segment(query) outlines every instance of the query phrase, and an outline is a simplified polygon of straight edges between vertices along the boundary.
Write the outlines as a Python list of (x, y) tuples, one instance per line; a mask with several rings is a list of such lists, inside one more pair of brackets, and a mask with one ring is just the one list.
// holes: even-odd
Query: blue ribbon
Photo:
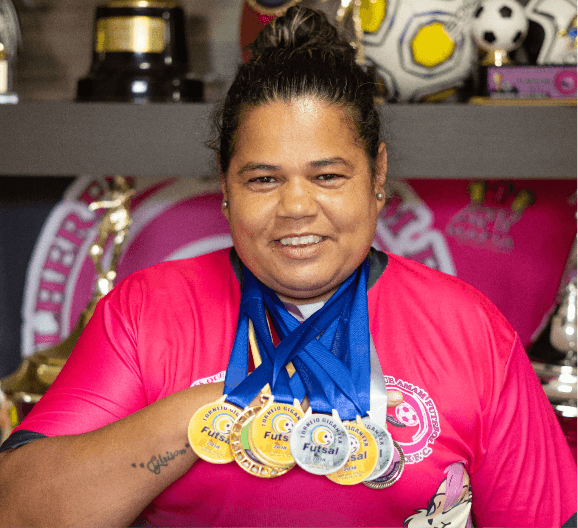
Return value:
[[(367, 304), (367, 282), (369, 271), (369, 257), (338, 289), (323, 307), (301, 324), (288, 311), (275, 293), (257, 280), (247, 268), (243, 269), (243, 286), (238, 327), (225, 381), (225, 394), (230, 402), (242, 408), (246, 407), (268, 382), (277, 401), (292, 403), (294, 398), (301, 400), (307, 393), (313, 412), (329, 413), (335, 408), (342, 419), (351, 420), (358, 415), (365, 416), (370, 407), (370, 343)], [(250, 318), (253, 323), (263, 363), (248, 376), (248, 322)], [(272, 344), (265, 307), (269, 311), (281, 342), (276, 348)], [(285, 367), (292, 361), (297, 373), (290, 378)]]

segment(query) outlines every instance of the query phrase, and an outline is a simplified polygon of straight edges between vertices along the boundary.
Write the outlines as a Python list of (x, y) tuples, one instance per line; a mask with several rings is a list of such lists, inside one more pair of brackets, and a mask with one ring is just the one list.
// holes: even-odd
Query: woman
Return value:
[[(316, 12), (293, 7), (260, 35), (253, 47), (253, 61), (241, 67), (230, 89), (219, 122), (218, 154), (222, 173), (223, 211), (230, 223), (235, 248), (189, 260), (166, 263), (138, 272), (116, 286), (101, 302), (61, 375), (0, 452), (0, 525), (128, 525), (134, 521), (161, 526), (225, 525), (410, 526), (560, 526), (575, 512), (575, 466), (555, 418), (514, 331), (488, 300), (461, 281), (400, 258), (370, 250), (379, 213), (383, 207), (387, 159), (385, 145), (379, 141), (379, 119), (374, 107), (372, 82), (355, 63), (353, 49), (339, 40), (330, 24)], [(187, 434), (190, 418), (225, 394), (250, 401), (263, 386), (236, 394), (254, 381), (259, 370), (285, 380), (291, 395), (302, 389), (291, 384), (300, 378), (313, 407), (336, 406), (344, 416), (368, 408), (385, 423), (384, 399), (376, 389), (385, 380), (407, 397), (400, 412), (387, 418), (395, 438), (402, 440), (407, 463), (385, 489), (342, 485), (297, 467), (277, 478), (259, 479), (234, 464), (211, 464), (192, 453)], [(323, 369), (337, 357), (325, 356), (321, 366), (303, 351), (277, 359), (286, 343), (284, 324), (298, 331), (328, 312), (341, 297), (349, 299), (336, 318), (315, 331), (318, 338), (307, 343), (316, 350), (331, 331), (348, 342), (366, 345), (344, 348), (349, 372), (367, 369), (354, 380), (355, 391), (322, 379)], [(271, 315), (273, 338), (282, 341), (270, 358), (262, 351), (269, 346), (260, 336), (261, 353), (250, 376), (246, 376), (250, 322), (267, 326), (264, 306)], [(300, 375), (283, 378), (290, 359)], [(400, 403), (390, 396), (389, 406)]]

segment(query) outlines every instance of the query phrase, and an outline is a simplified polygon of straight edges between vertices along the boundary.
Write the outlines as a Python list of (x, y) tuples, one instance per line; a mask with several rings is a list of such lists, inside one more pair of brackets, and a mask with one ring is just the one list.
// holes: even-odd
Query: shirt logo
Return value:
[(407, 464), (415, 464), (432, 454), (432, 446), (441, 432), (437, 408), (434, 402), (425, 390), (408, 382), (385, 375), (385, 381), (388, 390), (397, 390), (403, 393), (403, 402), (398, 407), (388, 409), (387, 421), (388, 429), (392, 436), (400, 445), (405, 455)]

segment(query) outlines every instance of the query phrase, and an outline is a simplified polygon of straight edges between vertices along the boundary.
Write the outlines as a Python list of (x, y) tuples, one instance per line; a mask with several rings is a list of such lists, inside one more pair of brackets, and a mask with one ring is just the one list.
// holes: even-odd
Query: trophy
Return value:
[(524, 45), (529, 32), (530, 24), (528, 17), (531, 13), (515, 0), (484, 0), (476, 10), (472, 30), (473, 39), (483, 54), (480, 63), (477, 82), (479, 95), (495, 99), (550, 99), (557, 100), (558, 104), (563, 104), (565, 99), (576, 97), (576, 67), (527, 64), (528, 60), (521, 53), (520, 58), (525, 64), (517, 64), (512, 54)]
[(88, 75), (77, 82), (77, 101), (124, 102), (200, 102), (203, 97), (203, 86), (201, 81), (187, 77), (188, 63), (183, 9), (173, 0), (111, 0), (96, 8), (94, 45), (91, 69)]
[[(130, 199), (134, 191), (131, 178), (120, 176), (114, 176), (108, 180), (109, 188), (109, 196), (104, 200), (89, 204), (89, 210), (105, 209), (106, 211), (99, 224), (96, 240), (90, 247), (88, 251), (97, 271), (97, 278), (93, 296), (82, 312), (76, 325), (68, 337), (56, 345), (38, 351), (24, 359), (16, 372), (0, 380), (0, 435), (3, 421), (7, 423), (7, 412), (12, 426), (17, 425), (40, 399), (56, 378), (70, 355), (84, 328), (90, 319), (98, 301), (112, 289), (116, 275), (116, 267), (131, 225)], [(112, 242), (112, 256), (108, 265), (104, 263), (105, 247)], [(2, 391), (9, 401), (2, 406)], [(9, 406), (11, 402), (15, 409)]]
[(578, 294), (576, 272), (576, 251), (577, 247), (575, 239), (563, 274), (555, 309), (528, 351), (534, 369), (550, 402), (553, 406), (568, 441), (572, 448), (576, 450), (577, 398), (577, 324)]
[(15, 61), (17, 48), (20, 38), (20, 32), (18, 20), (16, 12), (10, 0), (0, 0), (0, 103), (18, 103), (18, 96), (13, 90), (13, 65)]

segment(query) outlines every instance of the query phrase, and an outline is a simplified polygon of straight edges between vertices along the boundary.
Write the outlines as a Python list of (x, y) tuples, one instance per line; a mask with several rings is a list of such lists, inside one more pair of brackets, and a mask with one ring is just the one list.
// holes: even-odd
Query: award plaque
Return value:
[(482, 94), (491, 98), (528, 99), (549, 99), (576, 98), (577, 92), (577, 73), (576, 66), (548, 66), (510, 65), (501, 67), (491, 66), (486, 68), (485, 83)]
[(203, 99), (203, 87), (201, 82), (187, 77), (188, 63), (183, 9), (173, 0), (112, 0), (96, 8), (92, 65), (88, 75), (77, 82), (77, 101), (124, 102), (197, 102)]

